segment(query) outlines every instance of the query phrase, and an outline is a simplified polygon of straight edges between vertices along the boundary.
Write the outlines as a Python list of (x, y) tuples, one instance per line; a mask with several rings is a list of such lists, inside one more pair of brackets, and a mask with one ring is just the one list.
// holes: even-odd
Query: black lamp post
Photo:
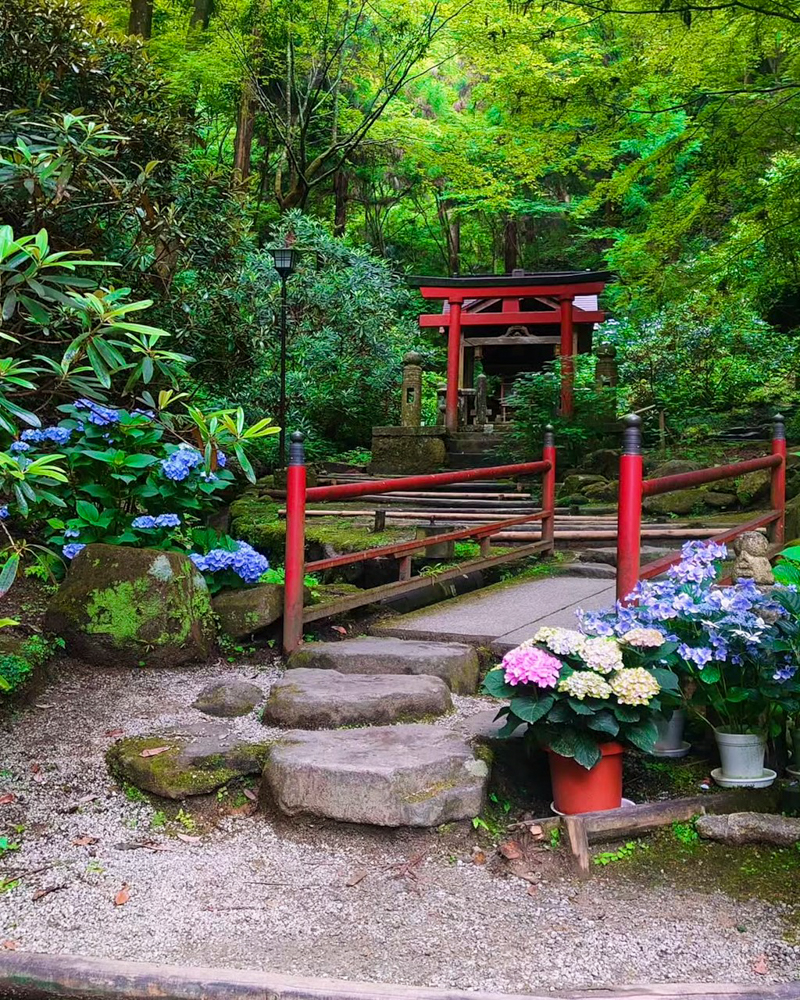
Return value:
[(287, 342), (287, 280), (296, 267), (297, 253), (290, 245), (270, 250), (273, 257), (275, 270), (279, 273), (281, 281), (281, 315), (280, 319), (281, 333), (280, 368), (280, 391), (279, 412), (278, 416), (280, 429), (279, 434), (279, 444), (280, 466), (285, 465), (286, 457), (286, 366)]

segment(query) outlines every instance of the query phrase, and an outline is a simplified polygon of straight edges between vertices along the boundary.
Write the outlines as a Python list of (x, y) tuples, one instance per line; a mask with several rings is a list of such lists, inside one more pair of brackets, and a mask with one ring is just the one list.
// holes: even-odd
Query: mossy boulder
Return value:
[(206, 583), (189, 558), (180, 553), (90, 543), (74, 558), (66, 578), (48, 607), (45, 619), (45, 629), (62, 637), (70, 654), (97, 665), (138, 666), (170, 666), (207, 658), (213, 646), (214, 628), (210, 599)]
[(118, 741), (107, 751), (106, 760), (111, 774), (119, 780), (161, 797), (176, 800), (212, 792), (238, 777), (261, 773), (274, 741), (246, 743), (225, 726), (217, 723), (200, 723), (182, 727), (179, 731), (143, 736), (128, 737)]
[(45, 664), (52, 654), (55, 643), (37, 634), (24, 636), (5, 629), (0, 635), (0, 692), (10, 693), (18, 690)]
[(581, 470), (587, 473), (594, 473), (609, 478), (615, 478), (618, 474), (620, 459), (620, 452), (615, 449), (599, 449), (586, 455), (581, 462)]
[(785, 512), (785, 538), (790, 539), (796, 539), (800, 538), (800, 495), (787, 502)]
[(261, 688), (240, 677), (226, 677), (206, 685), (199, 693), (192, 707), (205, 714), (217, 717), (236, 717), (249, 714), (264, 698), (264, 693)]
[(707, 495), (710, 491), (705, 487), (680, 490), (645, 498), (643, 502), (643, 508), (647, 513), (662, 515), (676, 514), (681, 515), (686, 515), (698, 510), (704, 509), (706, 505), (705, 501)]
[(573, 474), (567, 476), (564, 481), (560, 490), (560, 495), (566, 496), (584, 494), (586, 493), (586, 488), (592, 485), (606, 483), (606, 478), (600, 475), (584, 474)]
[(674, 459), (658, 463), (647, 474), (647, 478), (661, 478), (695, 471), (701, 468), (701, 464), (689, 460), (679, 459)]
[(249, 588), (224, 592), (215, 597), (212, 602), (213, 611), (217, 615), (222, 630), (234, 639), (244, 638), (272, 624), (283, 615), (283, 586), (275, 584), (262, 584)]
[(771, 485), (771, 475), (769, 470), (758, 470), (739, 477), (734, 481), (737, 500), (743, 507), (756, 506), (769, 500)]
[(737, 497), (732, 493), (710, 490), (704, 494), (703, 501), (706, 506), (718, 509), (728, 509), (737, 506)]
[(610, 502), (616, 501), (618, 497), (619, 487), (619, 482), (615, 480), (599, 483), (589, 484), (584, 490), (584, 494), (590, 501), (595, 503), (603, 501)]

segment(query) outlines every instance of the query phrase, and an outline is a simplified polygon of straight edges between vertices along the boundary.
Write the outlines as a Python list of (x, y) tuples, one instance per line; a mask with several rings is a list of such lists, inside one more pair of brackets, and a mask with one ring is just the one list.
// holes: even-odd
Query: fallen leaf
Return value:
[(516, 841), (510, 840), (500, 844), (498, 849), (500, 854), (505, 858), (509, 860), (518, 860), (523, 857), (523, 853), (519, 845)]
[(46, 779), (45, 773), (42, 771), (41, 767), (38, 763), (34, 763), (31, 767), (31, 771), (33, 775), (33, 780), (38, 783), (43, 783)]
[(473, 850), (472, 855), (472, 862), (477, 865), (484, 865), (486, 862), (486, 856), (484, 852), (480, 850)]
[(767, 959), (765, 954), (761, 954), (754, 962), (752, 966), (752, 970), (755, 974), (764, 975), (768, 974), (769, 970)]
[(246, 788), (243, 789), (243, 793), (249, 800), (254, 802), (257, 801), (257, 795), (251, 790)]
[(46, 710), (55, 707), (51, 704), (47, 703), (37, 703), (35, 707), (41, 710)]
[(107, 737), (112, 738), (118, 737), (124, 735), (124, 729), (120, 728), (106, 730), (104, 735)]
[(121, 889), (115, 894), (113, 902), (115, 906), (120, 906), (126, 904), (130, 898), (130, 894), (127, 883), (123, 883)]
[(349, 887), (353, 887), (359, 884), (368, 874), (368, 870), (364, 869), (355, 872), (347, 879), (345, 885)]
[(529, 884), (527, 890), (527, 894), (530, 896), (535, 896), (538, 891), (537, 885), (533, 884)]
[(192, 836), (187, 834), (181, 833), (177, 833), (177, 839), (183, 842), (191, 844), (196, 844), (201, 842), (201, 837), (197, 836)]
[(72, 846), (87, 846), (98, 843), (99, 838), (86, 835), (78, 838), (77, 838), (72, 841)]
[(528, 827), (528, 831), (531, 836), (537, 838), (542, 838), (544, 835), (541, 825), (537, 824), (534, 824)]
[(66, 885), (58, 885), (36, 890), (31, 897), (33, 901), (37, 901), (53, 893), (66, 888)]
[(147, 758), (159, 755), (172, 749), (170, 745), (163, 746), (146, 749), (140, 752), (140, 757)]
[(0, 796), (0, 805), (11, 804), (17, 799), (13, 793), (6, 793)]
[(331, 625), (331, 629), (343, 635), (347, 635), (347, 629), (344, 627), (335, 625)]
[(1, 946), (6, 950), (17, 950), (18, 946), (17, 942), (12, 940), (3, 940)]

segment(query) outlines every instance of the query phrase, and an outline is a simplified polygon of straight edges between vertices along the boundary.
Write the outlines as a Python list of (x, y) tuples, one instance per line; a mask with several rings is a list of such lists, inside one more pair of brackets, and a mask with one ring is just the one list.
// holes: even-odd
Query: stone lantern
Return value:
[(401, 403), (401, 427), (421, 427), (422, 361), (422, 357), (418, 352), (412, 351), (404, 355)]

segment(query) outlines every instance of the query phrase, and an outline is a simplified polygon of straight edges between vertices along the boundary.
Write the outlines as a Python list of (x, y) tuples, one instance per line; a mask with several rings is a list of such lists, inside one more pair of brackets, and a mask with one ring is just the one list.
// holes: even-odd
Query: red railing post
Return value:
[(458, 432), (458, 416), (459, 384), (461, 353), (461, 315), (462, 305), (461, 301), (454, 301), (450, 300), (447, 354), (447, 381), (445, 403), (445, 424), (447, 432), (452, 434)]
[(785, 540), (786, 464), (787, 451), (784, 418), (781, 414), (776, 414), (773, 419), (772, 454), (781, 456), (782, 462), (771, 470), (771, 506), (773, 510), (780, 511), (780, 517), (770, 525), (769, 530), (770, 541), (775, 545), (782, 546)]
[(549, 543), (549, 553), (554, 552), (554, 519), (556, 484), (556, 452), (553, 426), (548, 424), (545, 428), (542, 459), (551, 466), (543, 475), (542, 488), (542, 509), (545, 515), (542, 519), (541, 532), (541, 540)]
[(305, 436), (296, 430), (291, 436), (289, 460), (287, 471), (285, 569), (283, 633), (283, 649), (286, 654), (293, 652), (302, 642), (303, 630), (303, 607), (305, 564), (304, 552), (305, 542), (306, 471), (303, 441)]
[(620, 463), (619, 485), (616, 594), (618, 601), (624, 601), (638, 583), (640, 564), (640, 539), (642, 500), (642, 480), (641, 419), (638, 415), (630, 414), (624, 418), (623, 448)]

